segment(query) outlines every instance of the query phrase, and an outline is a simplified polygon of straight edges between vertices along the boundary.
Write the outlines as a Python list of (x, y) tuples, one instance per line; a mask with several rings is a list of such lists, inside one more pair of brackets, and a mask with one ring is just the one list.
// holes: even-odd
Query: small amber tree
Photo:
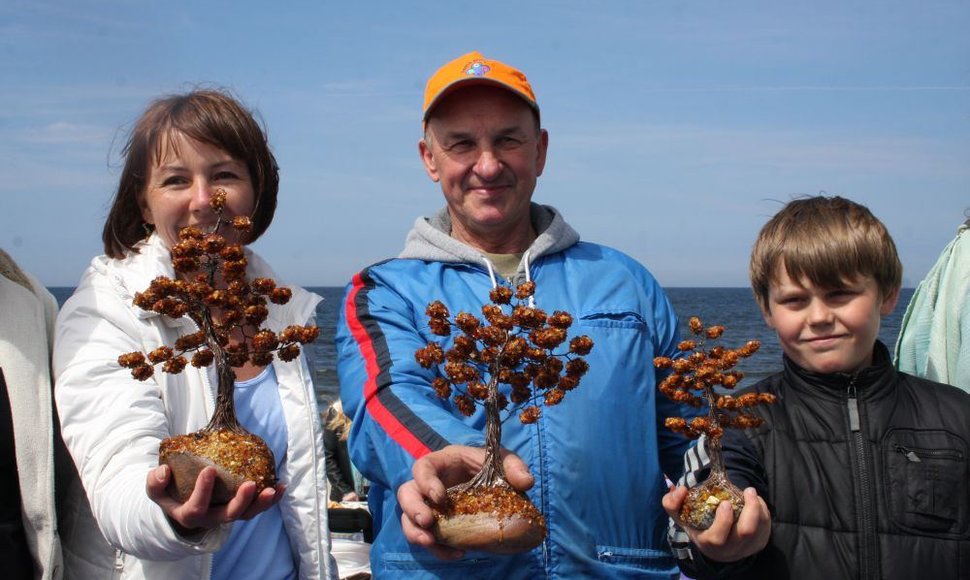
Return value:
[(725, 327), (717, 325), (705, 328), (699, 317), (691, 317), (689, 321), (689, 329), (696, 338), (683, 340), (677, 348), (685, 354), (683, 358), (656, 357), (653, 364), (659, 369), (672, 369), (672, 373), (661, 382), (659, 389), (669, 399), (695, 407), (707, 406), (707, 417), (694, 417), (689, 421), (682, 417), (670, 417), (665, 420), (665, 427), (694, 439), (705, 436), (706, 448), (711, 464), (710, 474), (704, 482), (690, 489), (680, 514), (683, 521), (698, 529), (705, 529), (712, 524), (717, 507), (721, 501), (730, 501), (736, 518), (744, 505), (743, 493), (728, 479), (721, 450), (721, 439), (725, 428), (749, 428), (762, 425), (763, 419), (745, 410), (759, 404), (775, 402), (775, 396), (769, 393), (746, 393), (736, 397), (727, 392), (719, 392), (716, 387), (729, 391), (735, 389), (743, 377), (743, 373), (733, 368), (744, 358), (751, 357), (760, 347), (760, 342), (753, 339), (735, 350), (716, 345), (704, 351), (704, 339), (718, 340), (725, 331)]
[(536, 287), (533, 282), (525, 282), (513, 290), (502, 285), (490, 291), (491, 303), (482, 306), (483, 321), (471, 313), (461, 312), (452, 319), (446, 306), (439, 301), (432, 302), (426, 309), (431, 333), (447, 338), (455, 328), (459, 333), (446, 351), (438, 342), (432, 342), (415, 353), (416, 361), (425, 368), (440, 367), (443, 372), (431, 384), (439, 397), (452, 400), (461, 414), (471, 416), (479, 405), (485, 409), (485, 457), (481, 471), (470, 480), (448, 489), (448, 505), (438, 506), (436, 531), (440, 542), (459, 548), (511, 553), (533, 548), (541, 542), (546, 533), (543, 516), (525, 495), (516, 491), (507, 483), (500, 454), (502, 425), (501, 412), (520, 408), (518, 419), (525, 424), (535, 423), (541, 415), (540, 405), (553, 406), (561, 403), (567, 394), (578, 386), (589, 366), (583, 357), (591, 351), (594, 342), (587, 336), (578, 336), (567, 342), (567, 332), (573, 321), (571, 314), (559, 310), (550, 315), (530, 303)]
[(180, 241), (171, 248), (171, 261), (178, 278), (156, 277), (145, 291), (136, 293), (134, 305), (174, 319), (187, 317), (195, 323), (197, 331), (180, 337), (173, 346), (163, 345), (147, 353), (133, 352), (121, 355), (117, 362), (140, 381), (153, 377), (155, 364), (164, 372), (178, 375), (188, 364), (200, 368), (215, 364), (218, 380), (215, 410), (208, 424), (198, 432), (166, 438), (160, 445), (160, 463), (171, 465), (173, 476), (170, 492), (181, 501), (188, 500), (199, 472), (209, 464), (219, 472), (212, 497), (212, 503), (226, 503), (245, 480), (255, 481), (258, 491), (276, 484), (275, 462), (271, 451), (262, 439), (246, 430), (237, 420), (234, 403), (235, 368), (246, 365), (265, 366), (272, 362), (274, 355), (287, 362), (300, 355), (300, 345), (312, 343), (319, 335), (319, 327), (292, 325), (278, 333), (262, 326), (268, 315), (267, 299), (274, 304), (287, 304), (293, 292), (268, 278), (246, 279), (247, 260), (241, 243), (230, 243), (219, 231), (228, 225), (235, 230), (238, 238), (245, 240), (253, 228), (249, 217), (238, 216), (229, 221), (223, 218), (226, 192), (218, 189), (209, 204), (218, 217), (211, 231), (205, 232), (196, 227), (185, 227), (179, 233)]

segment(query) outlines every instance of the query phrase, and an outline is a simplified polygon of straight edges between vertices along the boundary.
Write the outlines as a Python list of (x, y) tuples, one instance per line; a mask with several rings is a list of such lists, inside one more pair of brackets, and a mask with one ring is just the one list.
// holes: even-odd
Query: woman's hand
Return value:
[(663, 498), (662, 503), (665, 510), (686, 532), (695, 546), (709, 559), (723, 563), (734, 562), (755, 554), (764, 549), (768, 542), (771, 530), (771, 518), (770, 513), (764, 501), (753, 488), (744, 489), (744, 498), (745, 504), (736, 522), (729, 502), (723, 501), (718, 507), (713, 524), (707, 530), (698, 530), (680, 521), (678, 514), (687, 495), (687, 488), (682, 486), (671, 486), (670, 490)]
[[(435, 521), (433, 511), (429, 504), (439, 504), (446, 499), (446, 488), (470, 480), (481, 468), (485, 454), (482, 448), (457, 445), (451, 445), (438, 451), (428, 454), (416, 461), (412, 468), (413, 479), (404, 483), (398, 488), (397, 497), (402, 512), (401, 519), (403, 532), (409, 542), (426, 548), (439, 559), (454, 560), (462, 557), (465, 552), (437, 543), (431, 529)], [(503, 450), (503, 465), (508, 483), (517, 490), (524, 491), (532, 487), (534, 480), (523, 461), (514, 454)]]
[(282, 496), (284, 487), (281, 483), (272, 488), (266, 488), (257, 495), (255, 482), (245, 481), (238, 489), (235, 496), (225, 505), (210, 506), (210, 501), (217, 471), (212, 467), (207, 467), (200, 472), (193, 492), (186, 502), (182, 503), (170, 496), (166, 490), (172, 476), (170, 468), (166, 465), (160, 465), (149, 472), (146, 484), (146, 491), (150, 499), (159, 505), (181, 535), (189, 535), (205, 531), (236, 520), (248, 520), (272, 507)]
[(342, 496), (341, 501), (348, 502), (354, 502), (359, 501), (359, 497), (356, 492), (352, 491), (348, 492)]

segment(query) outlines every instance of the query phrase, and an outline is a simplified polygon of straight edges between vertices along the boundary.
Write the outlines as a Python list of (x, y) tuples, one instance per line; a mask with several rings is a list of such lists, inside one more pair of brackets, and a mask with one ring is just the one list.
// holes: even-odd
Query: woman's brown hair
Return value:
[(193, 139), (219, 148), (245, 163), (251, 177), (255, 200), (255, 208), (252, 216), (253, 228), (249, 241), (255, 241), (271, 224), (276, 208), (279, 183), (278, 166), (268, 144), (265, 131), (250, 112), (229, 94), (216, 90), (196, 90), (188, 93), (159, 98), (151, 103), (135, 124), (122, 151), (125, 161), (116, 193), (102, 232), (105, 253), (112, 258), (122, 258), (146, 236), (146, 227), (139, 204), (139, 196), (145, 193), (151, 166), (161, 157), (164, 144), (173, 133), (179, 133)]

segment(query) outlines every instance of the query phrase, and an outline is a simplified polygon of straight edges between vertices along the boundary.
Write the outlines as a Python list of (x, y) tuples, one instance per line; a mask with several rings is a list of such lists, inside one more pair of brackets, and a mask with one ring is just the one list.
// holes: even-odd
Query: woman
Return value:
[(347, 442), (351, 426), (351, 420), (343, 413), (341, 400), (336, 400), (325, 414), (324, 425), (325, 429), (323, 435), (326, 458), (326, 467), (330, 491), (330, 500), (335, 502), (348, 501), (360, 501), (356, 488), (354, 473), (347, 447)]
[[(288, 364), (277, 359), (263, 368), (248, 365), (236, 369), (236, 407), (243, 425), (265, 439), (273, 451), (281, 484), (256, 494), (253, 482), (243, 484), (228, 505), (208, 506), (215, 473), (210, 467), (199, 474), (195, 491), (184, 504), (165, 493), (171, 476), (168, 466), (158, 466), (158, 445), (166, 437), (196, 431), (205, 425), (213, 410), (216, 382), (213, 369), (188, 367), (180, 374), (159, 373), (141, 383), (115, 362), (119, 354), (153, 349), (197, 330), (187, 317), (176, 321), (133, 306), (134, 293), (146, 289), (156, 276), (175, 278), (169, 251), (183, 226), (211, 227), (217, 219), (209, 203), (215, 190), (226, 191), (225, 217), (250, 216), (254, 229), (246, 242), (255, 241), (271, 224), (276, 205), (279, 172), (263, 131), (252, 115), (230, 96), (216, 91), (196, 91), (153, 101), (135, 125), (124, 150), (125, 165), (103, 232), (105, 254), (94, 259), (58, 317), (55, 344), (56, 400), (65, 441), (76, 463), (95, 515), (106, 538), (123, 551), (120, 561), (124, 578), (333, 578), (337, 572), (330, 556), (325, 488), (316, 484), (325, 477), (322, 433), (309, 370), (303, 355)], [(265, 325), (275, 331), (311, 320), (320, 297), (295, 287), (292, 299), (284, 306), (272, 305)], [(247, 249), (248, 276), (276, 278), (265, 262)]]

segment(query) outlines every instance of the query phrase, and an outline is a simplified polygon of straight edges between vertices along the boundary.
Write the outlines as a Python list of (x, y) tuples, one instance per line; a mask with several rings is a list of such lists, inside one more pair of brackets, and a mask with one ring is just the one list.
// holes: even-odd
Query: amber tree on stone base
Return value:
[(219, 189), (209, 203), (219, 219), (210, 232), (204, 232), (195, 226), (180, 230), (180, 240), (170, 251), (176, 279), (161, 276), (154, 279), (145, 291), (136, 293), (134, 305), (174, 319), (189, 317), (199, 330), (182, 336), (172, 345), (162, 345), (148, 353), (134, 352), (121, 355), (117, 362), (140, 381), (153, 377), (155, 364), (164, 372), (177, 375), (189, 364), (198, 368), (215, 365), (218, 381), (215, 409), (209, 424), (197, 432), (167, 438), (160, 443), (159, 462), (172, 468), (171, 495), (184, 502), (191, 494), (200, 471), (210, 465), (217, 469), (217, 477), (211, 500), (214, 505), (228, 502), (242, 483), (248, 480), (256, 483), (258, 492), (277, 483), (273, 453), (262, 439), (246, 430), (238, 421), (234, 405), (235, 368), (246, 365), (265, 366), (272, 362), (274, 355), (287, 362), (300, 355), (300, 345), (313, 342), (320, 333), (316, 326), (289, 326), (278, 333), (261, 326), (268, 316), (267, 300), (282, 305), (290, 300), (293, 292), (268, 278), (246, 279), (247, 260), (241, 244), (228, 242), (221, 230), (231, 226), (237, 238), (246, 239), (252, 227), (249, 217), (222, 218), (227, 193)]
[(447, 338), (456, 329), (458, 334), (446, 351), (438, 342), (432, 342), (415, 353), (416, 361), (425, 368), (439, 367), (443, 374), (431, 382), (438, 397), (451, 400), (464, 416), (473, 416), (477, 406), (484, 406), (486, 420), (483, 467), (470, 481), (448, 488), (446, 505), (436, 506), (435, 533), (439, 542), (459, 549), (514, 553), (534, 548), (541, 543), (546, 533), (544, 518), (527, 497), (510, 486), (506, 480), (500, 453), (503, 410), (511, 417), (518, 408), (518, 418), (524, 425), (537, 422), (542, 412), (540, 405), (547, 407), (559, 404), (567, 394), (578, 386), (589, 366), (583, 357), (593, 348), (593, 341), (587, 336), (578, 336), (567, 342), (567, 331), (572, 323), (572, 315), (558, 310), (550, 315), (531, 304), (536, 285), (527, 281), (513, 290), (502, 285), (490, 291), (490, 303), (481, 308), (482, 320), (470, 313), (461, 312), (452, 319), (446, 306), (439, 301), (432, 302), (426, 309), (431, 333)]
[(730, 501), (736, 519), (744, 505), (742, 491), (728, 479), (721, 450), (721, 439), (725, 428), (748, 428), (760, 426), (764, 420), (745, 410), (759, 404), (775, 402), (775, 396), (769, 393), (746, 393), (736, 397), (727, 392), (736, 388), (744, 373), (733, 369), (743, 359), (751, 356), (760, 348), (760, 342), (753, 340), (734, 350), (716, 345), (704, 351), (705, 340), (718, 340), (725, 331), (725, 326), (712, 326), (705, 328), (698, 316), (689, 319), (689, 329), (696, 338), (683, 340), (677, 347), (684, 353), (683, 358), (658, 357), (654, 361), (655, 368), (674, 371), (661, 382), (659, 389), (669, 399), (695, 407), (707, 406), (707, 416), (694, 417), (689, 421), (682, 417), (670, 417), (665, 420), (665, 427), (694, 439), (705, 436), (705, 446), (710, 462), (710, 474), (703, 483), (690, 488), (680, 513), (681, 521), (698, 529), (707, 529), (713, 522), (717, 507), (723, 501)]

